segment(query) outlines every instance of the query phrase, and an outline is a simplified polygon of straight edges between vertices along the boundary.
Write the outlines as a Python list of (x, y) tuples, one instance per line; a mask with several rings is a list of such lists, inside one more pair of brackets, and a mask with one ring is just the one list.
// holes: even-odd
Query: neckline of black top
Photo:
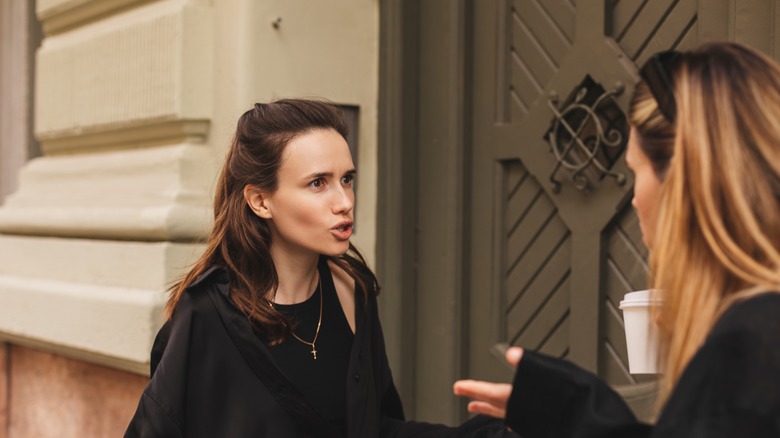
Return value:
[(311, 295), (304, 301), (302, 302), (291, 304), (284, 304), (275, 303), (271, 304), (280, 311), (284, 313), (312, 308), (314, 307), (319, 308), (320, 302), (320, 295), (322, 291), (318, 283), (318, 285)]

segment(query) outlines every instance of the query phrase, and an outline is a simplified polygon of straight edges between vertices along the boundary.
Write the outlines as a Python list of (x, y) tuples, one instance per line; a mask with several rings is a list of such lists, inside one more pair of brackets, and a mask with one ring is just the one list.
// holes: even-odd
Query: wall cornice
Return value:
[(65, 31), (103, 17), (156, 0), (38, 0), (36, 12), (46, 35), (51, 35)]

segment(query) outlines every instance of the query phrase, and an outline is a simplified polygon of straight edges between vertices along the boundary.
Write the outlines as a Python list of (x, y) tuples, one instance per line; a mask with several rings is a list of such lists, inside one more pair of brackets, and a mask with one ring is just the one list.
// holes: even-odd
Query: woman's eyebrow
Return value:
[[(322, 178), (335, 176), (333, 172), (315, 172), (305, 176), (304, 179)], [(358, 171), (354, 168), (351, 169), (344, 172), (344, 176), (351, 175), (355, 175)]]
[(305, 176), (304, 179), (319, 178), (333, 176), (333, 172), (315, 172), (313, 173)]

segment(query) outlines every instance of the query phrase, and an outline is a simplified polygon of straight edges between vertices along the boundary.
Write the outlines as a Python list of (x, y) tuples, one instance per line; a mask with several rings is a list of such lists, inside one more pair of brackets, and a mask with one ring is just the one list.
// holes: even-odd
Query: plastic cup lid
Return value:
[(619, 306), (620, 309), (631, 307), (644, 307), (660, 305), (662, 300), (660, 298), (657, 294), (650, 290), (642, 290), (627, 293), (624, 297), (624, 300), (620, 301)]

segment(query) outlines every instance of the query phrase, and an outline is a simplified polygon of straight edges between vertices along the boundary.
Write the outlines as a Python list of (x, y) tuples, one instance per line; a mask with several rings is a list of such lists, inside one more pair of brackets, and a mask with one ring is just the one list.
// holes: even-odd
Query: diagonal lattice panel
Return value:
[(639, 65), (643, 64), (646, 59), (655, 52), (672, 48), (689, 48), (695, 45), (697, 34), (697, 18), (698, 0), (615, 0), (607, 11), (607, 21), (608, 35), (614, 38), (627, 55)]
[(560, 357), (568, 355), (569, 330), (568, 322), (570, 285), (568, 281), (571, 259), (570, 233), (558, 215), (554, 205), (538, 183), (517, 160), (506, 165), (506, 177), (504, 216), (505, 253), (503, 259), (507, 261), (503, 278), (506, 315), (506, 337), (510, 342)]
[(510, 91), (515, 110), (522, 116), (526, 114), (533, 103), (541, 94), (543, 89), (558, 71), (561, 61), (571, 47), (574, 35), (575, 7), (573, 3), (567, 0), (514, 0), (511, 12), (511, 49), (509, 53), (511, 69)]

